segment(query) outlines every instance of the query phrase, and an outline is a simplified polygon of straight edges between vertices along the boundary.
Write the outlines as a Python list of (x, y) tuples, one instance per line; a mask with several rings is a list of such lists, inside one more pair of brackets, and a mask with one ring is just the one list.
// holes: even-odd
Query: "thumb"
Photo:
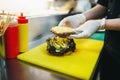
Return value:
[(63, 26), (70, 27), (70, 22), (68, 21), (61, 21), (58, 26)]

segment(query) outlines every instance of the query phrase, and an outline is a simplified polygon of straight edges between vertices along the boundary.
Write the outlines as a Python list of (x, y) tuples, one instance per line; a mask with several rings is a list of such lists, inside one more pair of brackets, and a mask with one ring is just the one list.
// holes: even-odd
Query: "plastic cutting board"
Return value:
[(32, 63), (32, 64), (40, 66), (56, 71), (72, 76), (78, 78), (82, 79), (89, 80), (91, 76), (97, 61), (100, 54), (101, 48), (102, 50), (103, 42), (103, 41), (94, 40), (90, 39), (74, 39), (76, 44), (76, 48), (75, 52), (72, 53), (72, 54), (64, 56), (55, 56), (49, 55), (46, 49), (46, 45), (48, 44), (44, 43), (32, 49), (27, 52), (23, 53), (19, 55), (18, 54), (18, 59), (22, 60), (26, 62)]

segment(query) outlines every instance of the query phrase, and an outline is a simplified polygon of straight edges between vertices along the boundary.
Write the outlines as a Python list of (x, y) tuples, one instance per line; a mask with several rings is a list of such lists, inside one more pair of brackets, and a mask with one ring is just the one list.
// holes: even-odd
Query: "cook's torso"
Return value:
[[(116, 56), (120, 58), (120, 31), (106, 30), (105, 33), (105, 47), (110, 51), (111, 55)], [(107, 0), (109, 1), (108, 5), (107, 18), (109, 19), (120, 18), (120, 0)]]

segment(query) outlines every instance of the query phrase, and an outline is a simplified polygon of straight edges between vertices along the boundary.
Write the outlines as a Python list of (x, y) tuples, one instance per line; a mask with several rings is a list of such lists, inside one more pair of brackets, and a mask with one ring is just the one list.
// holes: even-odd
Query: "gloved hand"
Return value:
[(74, 29), (74, 30), (76, 34), (70, 35), (70, 37), (75, 38), (88, 38), (89, 37), (95, 32), (99, 29), (104, 29), (105, 23), (105, 19), (102, 19), (98, 20), (90, 20), (86, 22), (82, 25), (77, 28)]
[(57, 26), (67, 26), (73, 28), (77, 28), (78, 26), (86, 21), (86, 17), (82, 14), (78, 14), (70, 16), (69, 16), (60, 21), (59, 25)]

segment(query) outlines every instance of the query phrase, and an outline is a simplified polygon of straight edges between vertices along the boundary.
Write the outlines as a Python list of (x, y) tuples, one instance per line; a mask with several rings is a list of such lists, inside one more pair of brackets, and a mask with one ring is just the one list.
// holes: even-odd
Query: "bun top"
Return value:
[(69, 34), (74, 34), (75, 33), (73, 29), (69, 27), (63, 26), (56, 26), (51, 28), (51, 32), (59, 36), (64, 37), (71, 35)]

